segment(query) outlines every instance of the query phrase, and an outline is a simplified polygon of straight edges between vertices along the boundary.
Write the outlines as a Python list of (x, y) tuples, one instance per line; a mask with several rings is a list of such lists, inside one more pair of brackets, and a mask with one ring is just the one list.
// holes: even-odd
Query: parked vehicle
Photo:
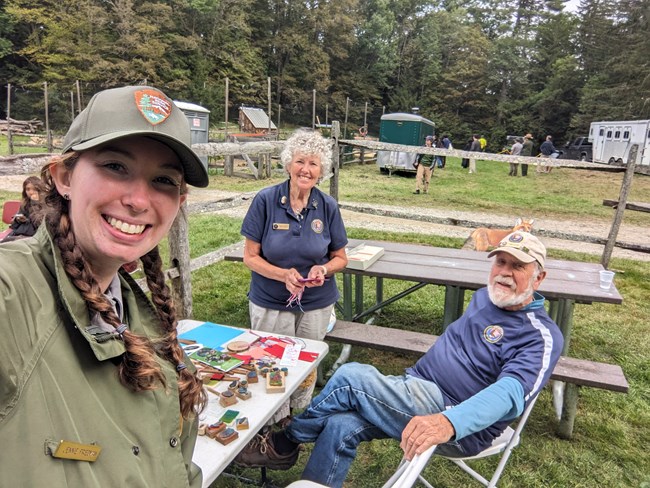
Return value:
[(635, 144), (639, 144), (639, 155), (637, 155), (637, 165), (650, 165), (650, 120), (639, 120), (635, 121), (604, 121), (591, 123), (589, 136), (589, 140), (593, 145), (593, 162), (612, 164), (627, 164), (630, 148)]
[[(381, 116), (379, 142), (385, 142), (399, 144), (418, 146), (423, 146), (427, 135), (433, 135), (435, 131), (435, 123), (415, 113), (392, 113)], [(417, 154), (397, 151), (378, 151), (377, 156), (377, 164), (381, 171), (416, 171), (412, 164), (416, 161)]]
[(566, 159), (586, 161), (592, 162), (592, 142), (589, 141), (588, 137), (584, 136), (585, 137), (578, 137), (573, 140), (566, 143), (561, 149), (560, 159)]

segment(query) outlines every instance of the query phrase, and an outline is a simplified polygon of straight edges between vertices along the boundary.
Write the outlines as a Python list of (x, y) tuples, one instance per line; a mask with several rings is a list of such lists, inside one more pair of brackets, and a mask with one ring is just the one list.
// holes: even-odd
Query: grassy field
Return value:
[[(14, 154), (43, 153), (47, 152), (47, 148), (45, 144), (45, 146), (28, 147), (24, 147), (16, 145), (14, 148)], [(9, 150), (8, 139), (6, 135), (0, 133), (0, 156), (9, 156)], [(30, 136), (14, 135), (13, 138), (13, 144), (26, 144), (30, 143)]]
[[(621, 364), (630, 383), (630, 393), (626, 395), (588, 388), (581, 389), (573, 440), (567, 441), (554, 436), (556, 425), (549, 391), (543, 393), (524, 431), (522, 445), (514, 451), (499, 486), (506, 487), (650, 487), (650, 335), (650, 263), (615, 258), (610, 266), (618, 271), (616, 284), (624, 299), (624, 306), (577, 304), (575, 310), (571, 354), (576, 357)], [(542, 218), (611, 222), (613, 209), (602, 206), (602, 198), (618, 198), (622, 174), (561, 169), (546, 175), (536, 175), (532, 167), (527, 178), (507, 178), (507, 165), (478, 162), (478, 174), (470, 175), (460, 169), (459, 161), (451, 159), (446, 169), (435, 173), (430, 195), (413, 195), (415, 180), (409, 177), (383, 175), (373, 166), (349, 166), (341, 171), (340, 200), (347, 201), (485, 211), (514, 218), (521, 215)], [(242, 264), (221, 262), (193, 273), (194, 316), (201, 319), (240, 326), (248, 325), (247, 293), (249, 274)], [(439, 287), (428, 286), (385, 308), (374, 323), (437, 334), (441, 332), (445, 290)], [(346, 485), (351, 488), (380, 487), (393, 471), (402, 455), (397, 441), (383, 440), (365, 444), (360, 448)], [(193, 215), (190, 219), (191, 257), (196, 257), (239, 240), (240, 220), (216, 215)], [(386, 374), (400, 374), (417, 359), (354, 347), (351, 360), (373, 364)], [(461, 239), (379, 232), (348, 228), (352, 238), (392, 240), (444, 247), (461, 247)], [(466, 475), (446, 461), (434, 458), (426, 470), (427, 478), (440, 487), (478, 486)], [(280, 175), (265, 181), (223, 177), (218, 171), (211, 179), (211, 187), (235, 191), (251, 191), (283, 179)], [(285, 472), (270, 472), (271, 479), (281, 487), (298, 478), (312, 446), (307, 446), (295, 468)], [(650, 194), (650, 177), (637, 176), (634, 181), (630, 201), (647, 201)], [(552, 250), (549, 257), (594, 262), (599, 260), (597, 256)], [(627, 211), (624, 221), (650, 229), (650, 215)], [(409, 287), (408, 283), (386, 280), (385, 297)], [(245, 486), (236, 480), (221, 478), (214, 483), (213, 487), (232, 487)], [(339, 354), (340, 345), (331, 344), (331, 353), (325, 360), (327, 368)], [(373, 282), (366, 279), (368, 306), (372, 298)], [(0, 192), (0, 200), (19, 197), (15, 192)], [(494, 469), (496, 462), (492, 458), (477, 465)], [(246, 476), (258, 477), (258, 470), (243, 470)]]

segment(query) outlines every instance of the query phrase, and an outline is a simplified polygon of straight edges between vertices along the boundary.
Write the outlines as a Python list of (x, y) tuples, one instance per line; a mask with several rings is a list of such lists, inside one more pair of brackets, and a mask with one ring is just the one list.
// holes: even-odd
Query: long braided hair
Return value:
[[(170, 290), (165, 282), (159, 250), (157, 246), (141, 258), (154, 306), (158, 316), (162, 338), (154, 343), (146, 337), (140, 336), (127, 329), (120, 333), (125, 349), (118, 371), (120, 382), (134, 392), (150, 390), (166, 386), (166, 380), (156, 359), (156, 355), (174, 364), (177, 370), (181, 413), (184, 419), (192, 418), (203, 410), (208, 400), (200, 379), (183, 365), (184, 354), (177, 340), (177, 321)], [(70, 152), (54, 160), (42, 168), (41, 177), (47, 188), (45, 200), (47, 208), (44, 220), (48, 230), (61, 253), (64, 270), (84, 299), (91, 314), (96, 313), (107, 323), (120, 330), (121, 323), (111, 303), (99, 287), (81, 250), (76, 242), (69, 215), (69, 202), (58, 193), (50, 172), (51, 165), (61, 164), (71, 171), (79, 159), (79, 153)]]

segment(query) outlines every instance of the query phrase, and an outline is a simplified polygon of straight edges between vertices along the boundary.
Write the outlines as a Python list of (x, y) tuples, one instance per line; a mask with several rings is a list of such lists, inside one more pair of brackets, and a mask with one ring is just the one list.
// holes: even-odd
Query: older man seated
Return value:
[(399, 440), (408, 460), (437, 443), (436, 453), (448, 456), (471, 456), (489, 446), (524, 409), (526, 405), (547, 383), (562, 350), (563, 340), (560, 330), (544, 310), (544, 298), (536, 291), (545, 277), (545, 247), (535, 236), (524, 232), (514, 232), (506, 237), (488, 256), (494, 258), (486, 287), (475, 292), (465, 313), (446, 330), (424, 356), (401, 376), (384, 376), (372, 366), (354, 363), (342, 366), (304, 412), (293, 419), (286, 429), (253, 442), (239, 456), (237, 461), (243, 465), (285, 468), (296, 461), (300, 442), (316, 442), (302, 477), (332, 487), (342, 486), (360, 441), (391, 437)]

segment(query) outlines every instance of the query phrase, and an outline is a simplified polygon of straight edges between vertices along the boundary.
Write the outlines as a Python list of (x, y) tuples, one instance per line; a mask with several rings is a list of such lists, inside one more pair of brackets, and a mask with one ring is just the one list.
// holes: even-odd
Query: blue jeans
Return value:
[[(295, 442), (315, 442), (314, 449), (301, 477), (333, 488), (342, 486), (355, 455), (357, 447), (361, 442), (379, 438), (392, 438), (400, 440), (403, 429), (414, 416), (435, 414), (445, 409), (443, 396), (435, 383), (407, 375), (401, 376), (385, 376), (372, 366), (356, 363), (349, 363), (340, 367), (321, 392), (303, 413), (294, 418), (286, 431), (287, 436)], [(437, 448), (436, 453), (453, 456), (463, 455), (460, 447), (451, 442)]]

